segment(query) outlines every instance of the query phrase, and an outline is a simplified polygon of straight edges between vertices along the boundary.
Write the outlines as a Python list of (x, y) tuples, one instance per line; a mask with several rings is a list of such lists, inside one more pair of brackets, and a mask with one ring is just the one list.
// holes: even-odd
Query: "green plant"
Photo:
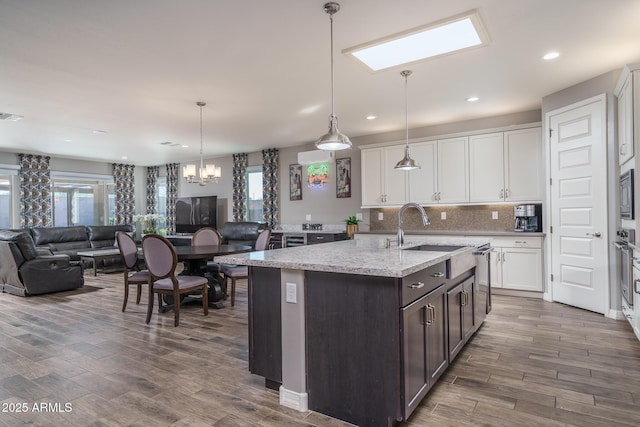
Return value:
[(359, 220), (355, 217), (357, 216), (349, 216), (346, 221), (346, 224), (349, 225), (353, 225), (358, 224)]

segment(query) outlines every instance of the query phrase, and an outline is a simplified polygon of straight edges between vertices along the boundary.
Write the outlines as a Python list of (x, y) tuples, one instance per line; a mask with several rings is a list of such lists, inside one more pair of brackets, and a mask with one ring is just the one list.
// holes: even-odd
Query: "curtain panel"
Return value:
[(159, 166), (149, 166), (146, 170), (146, 214), (157, 214), (157, 200), (156, 196), (157, 190), (157, 183), (159, 175)]
[(130, 165), (113, 163), (113, 172), (115, 184), (115, 225), (126, 224), (133, 224), (133, 216), (135, 212), (135, 192), (134, 177), (135, 165)]
[(175, 234), (176, 206), (178, 194), (179, 163), (172, 163), (170, 164), (166, 164), (167, 178), (167, 193), (166, 208), (167, 216), (166, 220), (167, 228), (167, 234)]
[(273, 229), (278, 223), (279, 205), (278, 194), (278, 170), (279, 154), (278, 149), (270, 149), (262, 150), (263, 158), (263, 218), (268, 227)]
[(20, 228), (37, 227), (49, 227), (53, 225), (52, 220), (52, 199), (51, 194), (52, 188), (50, 168), (49, 163), (51, 157), (37, 155), (19, 154), (20, 169), (18, 174), (20, 185)]
[(246, 205), (246, 171), (248, 163), (248, 154), (246, 153), (233, 154), (233, 221), (237, 222), (244, 221), (246, 217), (247, 208)]

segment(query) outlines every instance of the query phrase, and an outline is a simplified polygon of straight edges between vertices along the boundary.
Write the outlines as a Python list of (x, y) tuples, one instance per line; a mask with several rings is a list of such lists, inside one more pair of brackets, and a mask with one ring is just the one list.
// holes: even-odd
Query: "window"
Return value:
[(77, 176), (57, 176), (52, 172), (53, 222), (55, 226), (90, 225), (105, 225), (114, 223), (115, 201), (115, 187), (112, 177), (105, 178), (99, 177), (92, 178), (81, 174)]
[(157, 225), (159, 229), (166, 228), (167, 208), (167, 181), (166, 177), (157, 177), (156, 196), (156, 204), (157, 202), (156, 210), (157, 214), (161, 215), (166, 220)]
[(247, 167), (245, 179), (247, 184), (246, 197), (247, 215), (246, 220), (248, 221), (263, 222), (263, 177), (262, 166)]
[(7, 229), (11, 228), (11, 181), (9, 176), (5, 175), (0, 175), (0, 229)]

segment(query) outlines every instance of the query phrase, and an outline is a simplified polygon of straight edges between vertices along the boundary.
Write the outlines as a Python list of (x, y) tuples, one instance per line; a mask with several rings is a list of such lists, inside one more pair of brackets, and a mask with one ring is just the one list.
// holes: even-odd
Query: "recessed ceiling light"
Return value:
[(187, 148), (190, 146), (186, 145), (182, 145), (182, 148)]
[(552, 60), (558, 58), (560, 55), (560, 53), (555, 51), (551, 51), (553, 52), (549, 52), (542, 57), (545, 60)]
[(100, 130), (93, 130), (92, 132), (95, 134), (106, 134), (107, 132), (108, 131)]
[(392, 67), (427, 59), (473, 47), (488, 45), (489, 40), (478, 13), (474, 10), (433, 23), (344, 50), (343, 53), (348, 54), (362, 62), (372, 71), (378, 71)]
[(468, 102), (475, 102), (479, 100), (479, 97), (475, 96), (472, 96), (468, 98), (465, 100)]
[(121, 159), (123, 160), (127, 160), (128, 159), (127, 156), (122, 156)]
[(72, 142), (72, 139), (65, 139), (62, 141), (67, 142)]
[(373, 115), (370, 115), (366, 116), (366, 119), (369, 120), (373, 120), (377, 118), (377, 116)]

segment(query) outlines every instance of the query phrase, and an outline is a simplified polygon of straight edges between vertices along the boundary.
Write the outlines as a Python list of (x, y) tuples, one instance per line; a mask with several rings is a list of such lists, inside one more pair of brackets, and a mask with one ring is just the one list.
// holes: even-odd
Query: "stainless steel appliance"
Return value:
[(634, 170), (630, 169), (621, 175), (619, 180), (620, 202), (620, 217), (623, 219), (634, 220)]
[(473, 254), (476, 256), (476, 264), (475, 281), (477, 285), (477, 292), (475, 300), (476, 306), (474, 311), (475, 315), (476, 325), (481, 325), (486, 316), (491, 310), (491, 295), (490, 270), (491, 262), (490, 258), (493, 250), (489, 245), (485, 245), (476, 249)]
[(629, 245), (635, 245), (635, 230), (631, 229), (621, 228), (617, 230), (617, 239), (614, 244), (618, 250), (620, 263), (619, 278), (619, 285), (622, 298), (629, 308), (633, 308), (633, 247)]
[(514, 229), (517, 232), (542, 232), (542, 219), (541, 214), (542, 208), (542, 204), (527, 204), (525, 205), (519, 205), (514, 207), (515, 226)]

